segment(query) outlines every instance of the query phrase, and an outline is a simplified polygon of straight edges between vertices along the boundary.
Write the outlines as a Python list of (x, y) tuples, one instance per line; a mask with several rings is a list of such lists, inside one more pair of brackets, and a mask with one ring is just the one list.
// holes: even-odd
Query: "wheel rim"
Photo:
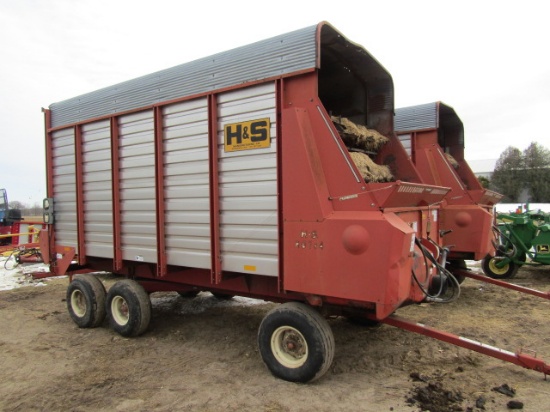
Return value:
[(507, 264), (501, 268), (497, 267), (495, 263), (495, 259), (491, 259), (489, 262), (489, 268), (493, 274), (494, 273), (496, 275), (502, 275), (506, 274), (509, 269), (509, 264)]
[(75, 315), (79, 317), (83, 317), (86, 313), (87, 309), (86, 300), (84, 294), (79, 290), (74, 290), (71, 294), (71, 298), (70, 300), (72, 309)]
[(308, 355), (308, 348), (307, 343), (303, 335), (295, 328), (288, 326), (282, 326), (275, 330), (271, 338), (271, 349), (274, 356), (279, 363), (288, 368), (297, 368), (302, 366), (306, 362)]
[(112, 300), (111, 305), (111, 310), (112, 316), (116, 323), (120, 325), (127, 325), (129, 318), (129, 310), (128, 305), (126, 301), (123, 297), (119, 296), (115, 296)]

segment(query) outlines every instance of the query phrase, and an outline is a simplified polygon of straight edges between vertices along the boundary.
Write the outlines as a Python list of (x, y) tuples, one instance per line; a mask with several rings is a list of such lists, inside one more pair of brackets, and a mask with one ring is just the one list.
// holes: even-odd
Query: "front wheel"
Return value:
[(494, 257), (487, 255), (482, 261), (482, 268), (484, 273), (489, 277), (495, 279), (508, 279), (514, 277), (519, 269), (520, 266), (512, 261), (510, 261), (500, 268), (495, 265), (499, 262), (499, 257)]
[(324, 375), (331, 365), (334, 355), (334, 338), (330, 327), (325, 319), (317, 311), (302, 303), (290, 302), (281, 305), (270, 311), (261, 322), (258, 334), (258, 342), (260, 353), (264, 362), (273, 375), (284, 380), (295, 382), (309, 382), (317, 379)]
[(105, 288), (102, 283), (96, 276), (89, 274), (82, 274), (74, 277), (67, 289), (66, 298), (68, 311), (73, 321), (81, 328), (93, 328), (99, 326), (105, 318), (105, 305), (106, 293)]
[(109, 290), (107, 296), (106, 307), (110, 320), (111, 327), (119, 334), (127, 337), (138, 336), (145, 332), (150, 322), (152, 309), (151, 308), (151, 302), (147, 293), (140, 284), (133, 280), (126, 279), (116, 282)]

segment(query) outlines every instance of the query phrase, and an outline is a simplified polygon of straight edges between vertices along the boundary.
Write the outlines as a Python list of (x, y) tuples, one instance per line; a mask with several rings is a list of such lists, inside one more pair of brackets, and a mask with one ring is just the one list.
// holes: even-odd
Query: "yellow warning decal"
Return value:
[(265, 148), (270, 147), (271, 141), (270, 132), (271, 130), (270, 119), (268, 118), (229, 124), (224, 125), (224, 151), (227, 152)]
[(256, 270), (256, 266), (252, 265), (244, 265), (244, 270), (248, 271), (252, 271), (255, 272)]

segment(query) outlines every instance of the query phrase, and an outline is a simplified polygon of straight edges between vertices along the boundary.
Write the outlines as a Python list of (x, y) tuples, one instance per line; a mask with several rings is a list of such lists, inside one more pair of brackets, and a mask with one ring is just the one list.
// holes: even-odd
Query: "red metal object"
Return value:
[(453, 271), (456, 275), (463, 276), (474, 279), (479, 281), (496, 285), (505, 288), (539, 297), (550, 300), (550, 292), (544, 292), (503, 281), (495, 279), (482, 275), (476, 274), (472, 272), (467, 270), (458, 269)]
[(383, 323), (433, 338), (489, 356), (529, 369), (541, 372), (546, 376), (550, 374), (550, 366), (540, 359), (523, 353), (519, 351), (515, 353), (498, 348), (476, 341), (446, 332), (435, 329), (419, 323), (412, 322), (394, 315), (393, 315), (382, 320)]
[(20, 244), (14, 247), (13, 245), (1, 246), (0, 247), (0, 253), (17, 250), (20, 248), (24, 249), (31, 248), (36, 248), (40, 246), (40, 244), (38, 243), (23, 243), (25, 244)]
[[(41, 234), (41, 246), (53, 274), (63, 274), (76, 262), (71, 274), (104, 270), (137, 280), (147, 292), (203, 290), (281, 301), (302, 301), (321, 308), (328, 314), (358, 310), (364, 315), (406, 328), (419, 329), (389, 317), (399, 307), (425, 300), (439, 272), (441, 233), (444, 228), (458, 229), (479, 227), (483, 233), (493, 197), (471, 182), (469, 190), (450, 183), (451, 171), (431, 182), (426, 176), (447, 166), (425, 146), (418, 146), (415, 157), (426, 159), (426, 167), (415, 167), (393, 134), (393, 84), (390, 75), (366, 51), (349, 42), (324, 22), (317, 27), (317, 68), (243, 83), (129, 110), (51, 128), (51, 112), (45, 109), (48, 196), (65, 201), (68, 210), (73, 211), (72, 196), (76, 197), (76, 220), (56, 227), (62, 242), (56, 241), (55, 224)], [(88, 182), (84, 177), (87, 152), (82, 150), (81, 128), (107, 118), (110, 123), (97, 138), (103, 148), (108, 147), (110, 162), (102, 162), (102, 171), (112, 177), (112, 223), (102, 220), (100, 237), (112, 235), (112, 243), (105, 241), (107, 252), (86, 250), (84, 222), (89, 224), (83, 208), (95, 199), (85, 198)], [(374, 162), (390, 166), (396, 181), (385, 183), (366, 183), (352, 159), (329, 114), (335, 111), (347, 113), (360, 123), (390, 137), (390, 142), (372, 157)], [(250, 147), (227, 150), (226, 127), (251, 125), (267, 118), (263, 139), (267, 146), (255, 146), (250, 135), (238, 134), (237, 140), (249, 139)], [(74, 130), (74, 159), (62, 151), (61, 167), (76, 162), (76, 184), (57, 182), (54, 132), (60, 132), (64, 144), (73, 137), (65, 131)], [(175, 134), (175, 163), (187, 169), (174, 171), (175, 183), (168, 183), (167, 136), (169, 125), (164, 113), (174, 109), (180, 118), (189, 115), (191, 120), (171, 120), (177, 129), (192, 129), (192, 133)], [(129, 114), (141, 119), (130, 127), (137, 138), (127, 145), (120, 144), (127, 134), (118, 128)], [(178, 237), (170, 239), (171, 249), (177, 249), (177, 261), (167, 251), (167, 222), (180, 222)], [(459, 192), (488, 202), (482, 207), (471, 200), (459, 201), (449, 194)], [(141, 191), (134, 197), (124, 195), (131, 178), (121, 185), (121, 179), (132, 172), (132, 188)], [(154, 142), (154, 169), (140, 163), (141, 158), (151, 162), (149, 143)], [(131, 150), (134, 164), (124, 171), (122, 160)], [(184, 192), (172, 205), (167, 190), (174, 189)], [(126, 229), (143, 224), (135, 243), (127, 242), (135, 233)], [(187, 197), (199, 200), (190, 208), (185, 208)], [(458, 342), (432, 329), (429, 334)], [(539, 365), (521, 355), (521, 363)], [(321, 70), (321, 49), (328, 48), (324, 58)], [(155, 208), (153, 224), (148, 208)], [(442, 207), (448, 212), (444, 219), (439, 213)], [(350, 93), (349, 101), (340, 96), (343, 92)], [(259, 273), (254, 263), (265, 264)], [(490, 243), (481, 233), (481, 243)], [(153, 183), (155, 200), (150, 198)]]
[[(483, 188), (464, 158), (464, 129), (461, 121), (452, 108), (440, 102), (435, 102), (434, 107), (436, 119), (434, 126), (415, 129), (409, 127), (396, 131), (401, 138), (410, 138), (411, 157), (424, 183), (449, 187), (450, 191), (445, 197), (440, 213), (441, 229), (447, 232), (443, 242), (450, 247), (449, 260), (458, 259), (478, 260), (495, 251), (492, 244), (493, 205), (499, 202), (503, 195)], [(451, 156), (457, 162), (454, 167), (446, 154)]]
[[(317, 295), (324, 302), (354, 302), (361, 307), (376, 302), (376, 317), (383, 318), (402, 305), (423, 300), (425, 296), (411, 278), (411, 267), (418, 267), (417, 274), (427, 289), (436, 271), (424, 267), (420, 252), (414, 247), (414, 239), (429, 236), (439, 242), (437, 206), (449, 189), (418, 183), (418, 176), (412, 176), (415, 182), (365, 183), (350, 158), (320, 99), (316, 95), (319, 81), (316, 72), (285, 79), (284, 87), (276, 87), (278, 105), (282, 105), (278, 125), (282, 138), (278, 139), (278, 184), (280, 188), (281, 224), (279, 242), (281, 272), (275, 290), (264, 293), (270, 296), (288, 296), (292, 292), (308, 296)], [(226, 271), (220, 257), (219, 202), (217, 148), (217, 94), (209, 94), (210, 133), (210, 190), (213, 276), (208, 275), (210, 287), (222, 287), (224, 277), (246, 276)], [(120, 273), (146, 278), (162, 276), (164, 280), (173, 279), (173, 273), (180, 273), (182, 284), (190, 283), (188, 277), (189, 269), (184, 271), (176, 267), (163, 267), (162, 258), (155, 265), (147, 264), (142, 272), (139, 262), (120, 261), (120, 214), (115, 212), (113, 222), (113, 233), (115, 246), (113, 267)], [(160, 162), (164, 154), (160, 143), (162, 131), (160, 118), (164, 103), (155, 107), (155, 126), (157, 173), (156, 205), (158, 249), (160, 258), (164, 255), (163, 231), (159, 226), (164, 220)], [(113, 164), (113, 210), (117, 211), (118, 175), (120, 166), (117, 162), (117, 117), (113, 116), (111, 122), (111, 145)], [(65, 251), (53, 272), (60, 273), (69, 266), (69, 251)], [(390, 131), (392, 127), (391, 110), (384, 119), (379, 121), (379, 130)], [(78, 262), (86, 261), (87, 266), (94, 268), (97, 261), (90, 256), (78, 256)], [(257, 281), (256, 276), (248, 276), (245, 283), (252, 289)], [(77, 180), (77, 193), (85, 193), (81, 175)], [(82, 194), (79, 194), (78, 213), (82, 215)], [(409, 173), (415, 169), (408, 163), (401, 167)], [(79, 216), (78, 234), (82, 232), (83, 216)], [(82, 167), (76, 167), (77, 174), (83, 174)], [(81, 150), (75, 150), (77, 158), (82, 156)], [(56, 234), (50, 233), (50, 242)], [(77, 131), (76, 144), (80, 142)], [(202, 275), (209, 272), (198, 270)], [(49, 254), (60, 252), (56, 249)]]
[(9, 226), (0, 226), (0, 238), (5, 239), (9, 239), (8, 243), (4, 242), (5, 244), (0, 247), (0, 251), (7, 251), (19, 247), (30, 247), (27, 245), (32, 245), (37, 244), (37, 239), (40, 229), (38, 228), (44, 228), (46, 225), (41, 222), (24, 221), (20, 222), (15, 222)]
[(44, 229), (40, 231), (39, 241), (40, 239), (39, 245), (44, 263), (50, 265), (50, 276), (58, 276), (65, 275), (70, 265), (72, 264), (76, 254), (75, 248), (58, 245), (53, 245), (54, 250), (54, 254), (48, 253), (44, 253), (44, 251), (51, 251), (52, 243), (51, 238), (54, 234), (48, 229)]

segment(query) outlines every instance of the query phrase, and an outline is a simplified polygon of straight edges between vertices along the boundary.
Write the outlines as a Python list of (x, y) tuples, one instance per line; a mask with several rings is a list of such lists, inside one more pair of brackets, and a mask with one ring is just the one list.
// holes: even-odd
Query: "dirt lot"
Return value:
[[(336, 353), (333, 365), (324, 377), (312, 384), (293, 384), (274, 378), (261, 361), (256, 344), (256, 333), (262, 318), (274, 304), (237, 298), (229, 302), (219, 301), (206, 292), (193, 299), (184, 299), (174, 293), (152, 294), (153, 319), (149, 329), (142, 337), (129, 339), (116, 335), (106, 324), (96, 329), (80, 329), (71, 321), (66, 308), (65, 295), (67, 278), (49, 281), (45, 287), (26, 287), (0, 292), (0, 411), (151, 411), (352, 411), (481, 411), (506, 411), (510, 401), (523, 402), (525, 411), (547, 411), (550, 400), (550, 379), (546, 382), (542, 374), (386, 325), (376, 328), (359, 327), (341, 318), (329, 320), (335, 335)], [(538, 356), (550, 363), (550, 302), (468, 279), (463, 285), (461, 298), (453, 304), (423, 304), (398, 310), (399, 315), (512, 351), (522, 347), (537, 350)], [(522, 268), (515, 279), (516, 283), (542, 290), (550, 290), (550, 268), (539, 270)], [(513, 397), (493, 390), (499, 387), (516, 391)]]

